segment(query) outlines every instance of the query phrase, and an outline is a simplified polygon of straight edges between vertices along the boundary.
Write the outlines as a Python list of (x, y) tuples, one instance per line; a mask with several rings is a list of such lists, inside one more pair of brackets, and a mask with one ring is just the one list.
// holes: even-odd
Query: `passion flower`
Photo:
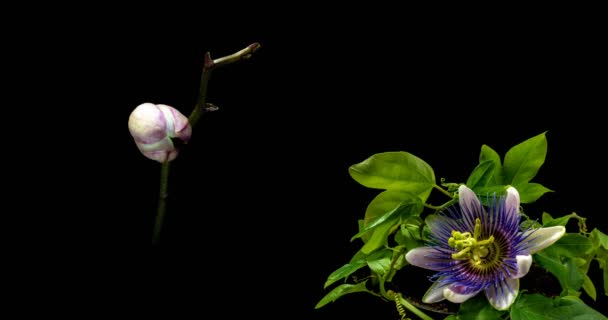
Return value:
[(461, 303), (483, 291), (491, 305), (498, 310), (508, 309), (513, 303), (519, 291), (519, 279), (527, 274), (531, 267), (533, 254), (551, 245), (565, 234), (565, 228), (561, 226), (520, 230), (520, 199), (518, 191), (510, 186), (503, 197), (493, 197), (487, 207), (482, 206), (480, 200), (470, 188), (463, 185), (458, 188), (459, 204), (437, 215), (433, 215), (425, 220), (431, 231), (431, 242), (429, 246), (412, 249), (406, 255), (406, 259), (410, 264), (439, 272), (430, 279), (434, 282), (423, 297), (424, 303), (434, 303), (445, 299), (455, 303)]

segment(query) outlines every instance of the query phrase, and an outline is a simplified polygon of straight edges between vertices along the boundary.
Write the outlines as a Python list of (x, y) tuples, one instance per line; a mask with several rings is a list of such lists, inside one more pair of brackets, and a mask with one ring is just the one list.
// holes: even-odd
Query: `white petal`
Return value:
[(566, 229), (562, 226), (554, 226), (552, 227), (542, 228), (534, 230), (528, 231), (523, 235), (530, 234), (529, 238), (528, 249), (529, 254), (533, 254), (540, 251), (545, 248), (549, 246), (561, 238), (565, 233)]
[(533, 260), (531, 255), (517, 255), (516, 257), (518, 270), (516, 275), (512, 278), (518, 279), (526, 275), (529, 271)]
[(446, 299), (451, 302), (456, 303), (462, 303), (473, 297), (478, 294), (481, 290), (481, 289), (472, 293), (466, 294), (457, 293), (459, 287), (455, 285), (451, 285), (443, 290), (443, 294)]
[(435, 303), (441, 301), (445, 299), (443, 292), (444, 287), (445, 289), (445, 284), (441, 284), (441, 278), (434, 282), (433, 284), (427, 291), (421, 300), (425, 303)]
[(465, 206), (468, 208), (477, 210), (476, 209), (481, 206), (481, 204), (476, 194), (469, 188), (465, 185), (461, 185), (458, 190), (459, 198), (459, 202), (461, 206)]
[(461, 185), (458, 190), (459, 198), (459, 205), (463, 211), (463, 217), (468, 226), (472, 231), (475, 225), (475, 221), (468, 219), (477, 213), (485, 212), (477, 196), (471, 189), (464, 185)]
[(520, 197), (518, 191), (513, 187), (509, 187), (507, 190), (507, 195), (505, 201), (505, 212), (508, 214), (513, 214), (517, 216), (519, 215), (520, 199)]
[(514, 302), (519, 290), (519, 279), (514, 279), (508, 278), (503, 281), (501, 281), (497, 287), (493, 286), (488, 287), (485, 291), (486, 296), (488, 300), (493, 307), (498, 310), (505, 310), (509, 308)]
[(405, 257), (408, 262), (413, 265), (419, 267), (423, 268), (437, 271), (445, 269), (445, 265), (446, 261), (443, 259), (438, 259), (435, 257), (439, 254), (436, 249), (429, 247), (420, 247), (411, 250), (407, 253)]

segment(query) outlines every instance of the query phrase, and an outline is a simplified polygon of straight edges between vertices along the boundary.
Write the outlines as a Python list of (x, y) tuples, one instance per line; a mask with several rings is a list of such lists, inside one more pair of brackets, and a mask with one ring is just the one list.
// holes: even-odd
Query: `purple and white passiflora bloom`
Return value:
[(458, 188), (459, 198), (459, 209), (455, 206), (440, 214), (431, 216), (425, 220), (431, 231), (431, 241), (430, 246), (412, 249), (406, 255), (406, 259), (410, 264), (439, 272), (431, 278), (434, 282), (423, 297), (424, 303), (435, 303), (445, 299), (455, 303), (461, 303), (476, 295), (483, 290), (489, 302), (495, 309), (502, 310), (508, 309), (514, 301), (519, 291), (519, 279), (527, 274), (532, 264), (531, 255), (551, 245), (565, 234), (565, 228), (561, 226), (534, 229), (520, 230), (520, 217), (519, 212), (520, 200), (518, 191), (512, 187), (507, 188), (506, 196), (491, 199), (488, 207), (482, 206), (480, 200), (470, 188), (462, 185)]
[(129, 117), (128, 126), (130, 132), (134, 139), (137, 146), (144, 156), (148, 158), (159, 162), (172, 161), (177, 157), (178, 152), (173, 143), (172, 138), (177, 138), (187, 143), (191, 136), (192, 130), (187, 118), (173, 107), (161, 104), (143, 103), (135, 108)]

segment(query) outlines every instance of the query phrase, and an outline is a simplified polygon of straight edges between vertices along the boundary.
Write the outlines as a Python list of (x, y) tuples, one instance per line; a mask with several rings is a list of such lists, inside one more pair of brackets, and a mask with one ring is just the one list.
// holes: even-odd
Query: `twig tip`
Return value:
[(251, 44), (247, 47), (253, 52), (254, 52), (258, 50), (262, 46), (257, 42)]

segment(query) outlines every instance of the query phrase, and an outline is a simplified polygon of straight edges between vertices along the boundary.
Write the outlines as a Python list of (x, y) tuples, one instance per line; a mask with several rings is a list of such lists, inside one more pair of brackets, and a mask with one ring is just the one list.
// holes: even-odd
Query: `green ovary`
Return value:
[(452, 254), (452, 258), (458, 260), (470, 260), (475, 266), (481, 266), (485, 259), (490, 254), (490, 247), (496, 247), (492, 245), (494, 242), (494, 236), (490, 236), (488, 239), (482, 240), (480, 239), (481, 233), (481, 223), (479, 218), (477, 218), (475, 224), (474, 233), (471, 237), (471, 232), (466, 232), (462, 233), (458, 231), (452, 230), (452, 236), (448, 240), (448, 245), (459, 252)]

